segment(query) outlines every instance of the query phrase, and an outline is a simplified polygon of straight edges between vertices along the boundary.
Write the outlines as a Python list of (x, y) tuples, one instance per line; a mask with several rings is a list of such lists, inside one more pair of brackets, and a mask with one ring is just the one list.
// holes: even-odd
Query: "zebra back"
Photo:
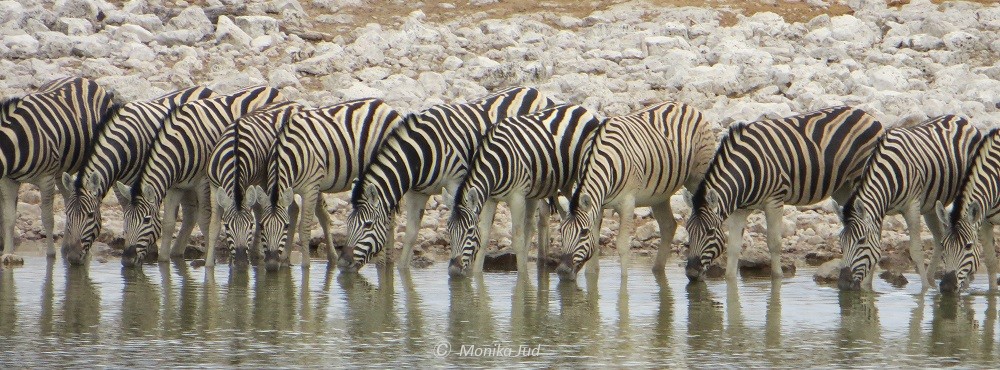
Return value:
[(0, 176), (10, 177), (16, 180), (47, 174), (53, 175), (62, 172), (75, 172), (81, 167), (88, 147), (97, 131), (102, 118), (112, 105), (112, 96), (93, 81), (82, 78), (65, 78), (46, 83), (36, 92), (20, 98), (9, 98), (0, 104), (0, 172)]
[(937, 201), (947, 204), (951, 203), (959, 191), (963, 178), (982, 137), (981, 133), (964, 118), (951, 115), (946, 115), (930, 119), (922, 123), (892, 128), (879, 138), (873, 153), (868, 160), (858, 185), (845, 203), (842, 217), (845, 223), (853, 222), (861, 213), (880, 223), (888, 210), (897, 209), (911, 200), (916, 200), (922, 206), (921, 213), (929, 212)]
[(703, 179), (715, 151), (716, 139), (712, 124), (704, 119), (702, 113), (690, 105), (674, 102), (663, 102), (630, 114), (608, 119), (595, 136), (584, 161), (585, 167), (571, 197), (570, 207), (573, 212), (579, 205), (581, 196), (588, 193), (599, 211), (605, 200), (613, 199), (623, 192), (633, 188), (643, 193), (665, 195), (674, 194), (683, 184), (693, 188)]
[(107, 193), (116, 180), (129, 184), (135, 182), (142, 165), (143, 153), (148, 152), (157, 131), (168, 114), (178, 106), (190, 101), (208, 98), (213, 95), (213, 91), (203, 87), (194, 87), (173, 92), (151, 100), (113, 105), (103, 119), (100, 132), (88, 149), (84, 162), (75, 180), (74, 190), (78, 191), (85, 189), (96, 195), (102, 196)]
[(947, 221), (949, 228), (957, 228), (972, 204), (977, 204), (979, 217), (984, 220), (995, 219), (1000, 212), (1000, 128), (994, 128), (982, 137), (974, 153), (964, 174)]
[(399, 129), (394, 130), (359, 177), (350, 199), (356, 209), (369, 184), (379, 191), (381, 207), (395, 213), (401, 198), (407, 191), (428, 189), (438, 187), (449, 181), (458, 181), (465, 175), (468, 162), (486, 130), (496, 122), (513, 115), (547, 108), (554, 103), (534, 88), (515, 87), (466, 104), (441, 105), (429, 108), (417, 115), (409, 115)]
[[(592, 142), (592, 138), (602, 123), (595, 115), (583, 107), (567, 104), (525, 115), (510, 117), (498, 123), (488, 130), (470, 162), (469, 170), (455, 195), (455, 207), (465, 207), (477, 213), (485, 200), (491, 197), (505, 195), (513, 189), (524, 189), (528, 199), (539, 199), (558, 195), (560, 191), (568, 194), (572, 184), (580, 177), (584, 154)], [(474, 200), (478, 204), (470, 204), (464, 195), (471, 189), (477, 190), (480, 196)]]
[(731, 126), (721, 142), (704, 179), (694, 194), (693, 203), (698, 210), (706, 205), (707, 189), (718, 189), (721, 196), (720, 203), (723, 218), (737, 208), (746, 208), (774, 198), (788, 205), (805, 205), (817, 202), (858, 179), (883, 130), (882, 124), (862, 110), (845, 106), (837, 106), (786, 118), (736, 124)]
[(165, 119), (144, 161), (143, 167), (131, 192), (133, 198), (141, 196), (151, 199), (162, 200), (168, 189), (175, 186), (198, 178), (204, 174), (207, 169), (212, 151), (223, 131), (240, 117), (259, 107), (282, 98), (278, 90), (268, 87), (256, 87), (239, 91), (233, 94), (186, 103), (171, 112)]
[(249, 186), (264, 183), (267, 176), (269, 155), (277, 134), (282, 128), (302, 107), (298, 103), (287, 101), (265, 105), (243, 116), (225, 130), (212, 153), (208, 171), (208, 178), (212, 186), (219, 187), (229, 195), (238, 209), (243, 205), (244, 192)]

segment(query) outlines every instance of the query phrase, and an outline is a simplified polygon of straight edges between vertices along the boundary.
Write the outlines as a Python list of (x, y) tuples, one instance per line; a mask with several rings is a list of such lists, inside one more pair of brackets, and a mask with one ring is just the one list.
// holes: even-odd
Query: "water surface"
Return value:
[(354, 276), (329, 271), (320, 262), (306, 270), (296, 267), (275, 273), (254, 270), (238, 272), (218, 265), (213, 273), (177, 262), (124, 270), (116, 263), (91, 263), (90, 269), (69, 267), (30, 256), (23, 267), (0, 270), (0, 367), (150, 367), (167, 365), (197, 367), (227, 365), (253, 367), (353, 366), (364, 367), (453, 365), (495, 367), (511, 363), (530, 366), (781, 367), (938, 367), (943, 366), (996, 367), (998, 353), (996, 296), (986, 294), (983, 278), (962, 296), (941, 296), (933, 291), (921, 295), (917, 283), (900, 290), (876, 280), (874, 294), (840, 293), (836, 288), (814, 284), (809, 268), (783, 280), (743, 279), (731, 287), (721, 280), (689, 285), (682, 269), (670, 264), (665, 275), (655, 276), (641, 261), (632, 266), (627, 284), (620, 279), (620, 267), (615, 260), (603, 260), (600, 277), (583, 275), (576, 284), (562, 284), (554, 274), (487, 273), (483, 279), (449, 280), (443, 263), (401, 275), (393, 269), (366, 268)]

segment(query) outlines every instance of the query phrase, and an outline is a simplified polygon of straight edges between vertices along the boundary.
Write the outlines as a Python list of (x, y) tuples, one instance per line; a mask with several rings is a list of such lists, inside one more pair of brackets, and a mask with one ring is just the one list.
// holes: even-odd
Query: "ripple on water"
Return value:
[(357, 275), (342, 275), (319, 266), (304, 270), (297, 267), (271, 274), (255, 271), (232, 272), (220, 265), (212, 273), (178, 262), (125, 270), (115, 263), (92, 263), (89, 269), (71, 268), (29, 256), (24, 267), (0, 270), (0, 358), (0, 367), (150, 367), (168, 365), (197, 367), (225, 365), (274, 366), (501, 366), (513, 362), (524, 366), (707, 367), (879, 367), (993, 366), (998, 352), (996, 295), (988, 294), (984, 282), (959, 297), (940, 296), (934, 291), (922, 295), (916, 285), (898, 289), (876, 280), (874, 293), (843, 293), (832, 287), (814, 284), (809, 268), (777, 282), (767, 278), (741, 280), (732, 287), (721, 280), (689, 285), (681, 269), (669, 268), (665, 275), (652, 275), (640, 260), (630, 271), (628, 282), (622, 282), (616, 260), (603, 260), (600, 277), (583, 274), (577, 283), (561, 283), (555, 275), (491, 273), (480, 279), (449, 280), (441, 264), (401, 274), (392, 269), (367, 268)]

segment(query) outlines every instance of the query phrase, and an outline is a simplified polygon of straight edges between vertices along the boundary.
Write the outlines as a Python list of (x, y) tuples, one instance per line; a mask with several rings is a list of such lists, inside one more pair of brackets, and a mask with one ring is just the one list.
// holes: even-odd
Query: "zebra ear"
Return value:
[(476, 205), (480, 204), (482, 200), (482, 197), (477, 189), (469, 189), (466, 193), (465, 198), (465, 202), (466, 206)]
[(141, 187), (141, 196), (145, 199), (150, 200), (154, 193), (153, 188), (148, 184), (143, 184)]
[(712, 212), (716, 213), (720, 212), (721, 207), (720, 203), (720, 196), (715, 189), (709, 189), (706, 194), (706, 200), (709, 207)]
[(291, 205), (294, 200), (294, 192), (292, 188), (288, 187), (282, 189), (279, 195), (278, 202), (278, 206), (282, 208), (287, 208)]
[(980, 219), (982, 213), (981, 210), (981, 206), (977, 201), (972, 201), (967, 204), (964, 216), (967, 220), (974, 221)]
[(380, 205), (380, 200), (377, 188), (372, 184), (365, 184), (365, 199), (367, 203), (371, 205), (376, 207)]
[(123, 205), (129, 203), (131, 196), (131, 188), (120, 181), (116, 181), (114, 189), (115, 194), (118, 199), (119, 203)]
[(251, 186), (246, 189), (244, 193), (244, 197), (243, 208), (245, 209), (249, 209), (256, 205), (258, 201), (257, 188), (256, 186)]
[(85, 191), (96, 197), (101, 198), (104, 194), (99, 194), (100, 190), (100, 179), (95, 174), (91, 173), (86, 176), (82, 185)]
[(684, 200), (686, 205), (690, 208), (693, 208), (693, 195), (687, 188), (683, 188), (682, 191), (682, 196)]
[(948, 214), (942, 202), (939, 199), (935, 204), (935, 208), (936, 214), (941, 224), (944, 225), (948, 223)]
[(585, 211), (583, 212), (588, 212), (594, 207), (592, 197), (588, 194), (582, 194), (579, 199), (579, 204), (580, 210)]
[(220, 188), (217, 192), (216, 201), (218, 206), (222, 209), (228, 209), (232, 207), (234, 202), (232, 198), (228, 196), (225, 190)]
[(69, 173), (67, 172), (63, 172), (62, 179), (63, 188), (68, 192), (71, 192), (76, 189), (74, 189), (75, 182), (75, 178)]
[(251, 186), (251, 192), (257, 197), (256, 202), (257, 204), (262, 206), (270, 204), (270, 198), (266, 191), (261, 187), (257, 185), (253, 185), (255, 186)]
[(843, 206), (842, 206), (835, 200), (831, 198), (831, 204), (838, 218), (838, 219), (843, 220), (844, 218)]

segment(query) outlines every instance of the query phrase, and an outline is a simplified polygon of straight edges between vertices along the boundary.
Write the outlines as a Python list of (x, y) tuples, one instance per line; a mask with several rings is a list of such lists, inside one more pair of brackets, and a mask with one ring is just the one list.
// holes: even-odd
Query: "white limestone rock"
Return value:
[(273, 35), (279, 33), (279, 21), (273, 17), (267, 16), (237, 16), (235, 19), (235, 24), (245, 32), (252, 37), (255, 38), (267, 35)]
[(219, 17), (216, 25), (215, 36), (217, 43), (230, 43), (237, 46), (244, 47), (249, 47), (254, 39), (245, 32), (226, 16), (223, 15)]
[(34, 37), (27, 34), (21, 34), (19, 35), (8, 35), (0, 38), (0, 56), (7, 58), (26, 58), (35, 55), (39, 50), (40, 42)]

